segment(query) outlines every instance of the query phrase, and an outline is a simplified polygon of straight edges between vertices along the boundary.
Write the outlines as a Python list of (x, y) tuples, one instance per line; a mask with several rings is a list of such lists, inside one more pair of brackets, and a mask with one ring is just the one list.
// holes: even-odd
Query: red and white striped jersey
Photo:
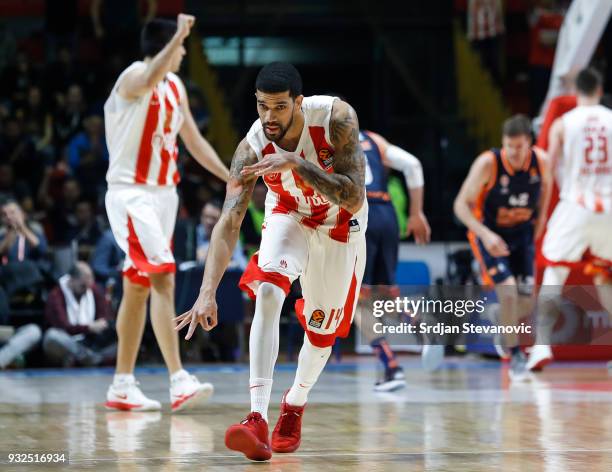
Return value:
[(467, 35), (469, 40), (481, 40), (497, 36), (504, 33), (503, 13), (501, 0), (469, 0), (468, 7), (467, 30)]
[(562, 116), (563, 130), (563, 154), (560, 165), (560, 175), (561, 183), (560, 197), (582, 206), (596, 213), (612, 213), (612, 111), (601, 105), (580, 106), (568, 112)]
[[(288, 214), (305, 226), (323, 232), (336, 241), (349, 242), (351, 238), (364, 235), (366, 230), (368, 209), (366, 200), (357, 214), (353, 214), (333, 203), (310, 186), (293, 170), (267, 175), (263, 178), (269, 190), (266, 198), (265, 215), (278, 214)], [(305, 159), (316, 165), (322, 170), (329, 173), (333, 172), (334, 149), (330, 142), (329, 125), (334, 97), (326, 96), (312, 96), (303, 98), (302, 106), (305, 122), (301, 137), (295, 152)], [(266, 138), (259, 118), (253, 124), (246, 138), (260, 160), (270, 153), (288, 153)]]
[(122, 72), (114, 86), (104, 106), (106, 138), (109, 152), (109, 167), (106, 177), (108, 184), (136, 184), (156, 186), (175, 186), (180, 179), (177, 164), (178, 149), (177, 142), (177, 135), (183, 123), (184, 119), (180, 106), (186, 98), (185, 88), (178, 76), (170, 72), (149, 92), (135, 100), (126, 100), (118, 94), (118, 85), (126, 73), (135, 69), (147, 67), (144, 62), (135, 62)]

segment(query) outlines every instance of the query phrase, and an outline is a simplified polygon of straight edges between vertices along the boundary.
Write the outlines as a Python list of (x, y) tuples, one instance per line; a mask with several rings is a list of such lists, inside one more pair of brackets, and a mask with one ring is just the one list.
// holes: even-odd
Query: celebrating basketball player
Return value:
[(538, 328), (536, 342), (530, 354), (527, 367), (532, 370), (539, 370), (552, 360), (552, 352), (549, 346), (558, 311), (558, 302), (562, 288), (570, 272), (568, 265), (579, 262), (588, 248), (595, 259), (593, 263), (596, 274), (594, 278), (600, 302), (608, 313), (612, 315), (612, 239), (612, 111), (599, 103), (603, 94), (602, 77), (595, 69), (587, 68), (579, 73), (576, 79), (577, 107), (554, 121), (549, 133), (549, 153), (553, 169), (558, 162), (560, 169), (560, 199), (548, 223), (542, 249), (543, 255), (549, 264), (544, 273), (542, 289), (538, 298)]
[(177, 330), (189, 323), (188, 340), (199, 323), (205, 329), (212, 329), (217, 323), (216, 290), (230, 259), (257, 177), (262, 176), (268, 188), (260, 252), (253, 256), (240, 282), (240, 287), (256, 300), (255, 313), (250, 334), (250, 381), (251, 411), (245, 420), (228, 428), (225, 439), (228, 448), (242, 452), (252, 460), (268, 460), (271, 456), (268, 434), (268, 411), (274, 366), (279, 347), (279, 319), (283, 302), (293, 281), (300, 277), (303, 296), (295, 305), (299, 320), (306, 333), (300, 353), (294, 384), (282, 395), (280, 416), (273, 432), (271, 449), (276, 452), (293, 452), (300, 446), (302, 417), (309, 392), (325, 366), (336, 338), (348, 336), (365, 266), (365, 237), (368, 209), (365, 193), (365, 160), (359, 141), (359, 126), (356, 113), (345, 101), (329, 96), (303, 97), (301, 76), (291, 64), (276, 62), (263, 67), (256, 78), (256, 100), (259, 117), (237, 149), (232, 162), (223, 213), (212, 234), (201, 291), (192, 309), (177, 318)]
[(117, 319), (118, 349), (116, 373), (107, 393), (107, 408), (126, 410), (160, 410), (160, 403), (145, 396), (136, 384), (133, 372), (145, 324), (147, 299), (151, 294), (151, 316), (153, 329), (170, 375), (170, 398), (172, 411), (196, 406), (212, 394), (213, 388), (209, 383), (202, 384), (181, 367), (177, 332), (173, 331), (174, 303), (174, 278), (175, 266), (171, 245), (178, 205), (176, 186), (179, 180), (176, 137), (179, 133), (188, 150), (200, 164), (222, 179), (228, 180), (228, 171), (210, 145), (200, 134), (191, 114), (185, 87), (177, 75), (185, 51), (183, 43), (194, 23), (194, 17), (180, 13), (177, 22), (155, 19), (144, 26), (141, 38), (144, 60), (133, 63), (119, 77), (104, 107), (107, 141), (110, 155), (106, 208), (114, 238), (126, 255), (123, 274), (123, 295)]
[[(454, 203), (455, 215), (469, 228), (468, 237), (475, 256), (482, 266), (482, 279), (485, 284), (495, 287), (500, 306), (500, 322), (505, 326), (516, 326), (519, 318), (528, 314), (531, 307), (535, 253), (534, 240), (541, 236), (545, 225), (546, 209), (550, 198), (551, 186), (550, 172), (543, 151), (531, 146), (531, 123), (525, 116), (517, 115), (508, 119), (503, 125), (502, 148), (484, 152), (475, 161)], [(511, 351), (510, 377), (514, 380), (524, 380), (527, 374), (525, 357), (520, 349), (518, 335), (507, 335), (502, 344)]]

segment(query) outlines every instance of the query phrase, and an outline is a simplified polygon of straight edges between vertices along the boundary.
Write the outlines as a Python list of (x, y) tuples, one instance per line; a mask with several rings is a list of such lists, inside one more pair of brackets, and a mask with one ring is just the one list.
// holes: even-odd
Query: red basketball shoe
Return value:
[(286, 400), (286, 396), (289, 391), (287, 390), (282, 397), (280, 415), (278, 421), (272, 434), (272, 451), (280, 453), (288, 453), (296, 451), (299, 448), (301, 440), (301, 426), (302, 416), (306, 405), (300, 407), (287, 404)]
[(225, 446), (230, 449), (241, 452), (249, 459), (256, 461), (265, 461), (270, 459), (272, 455), (269, 442), (269, 432), (267, 423), (258, 412), (251, 412), (241, 423), (232, 425), (226, 430), (225, 439)]

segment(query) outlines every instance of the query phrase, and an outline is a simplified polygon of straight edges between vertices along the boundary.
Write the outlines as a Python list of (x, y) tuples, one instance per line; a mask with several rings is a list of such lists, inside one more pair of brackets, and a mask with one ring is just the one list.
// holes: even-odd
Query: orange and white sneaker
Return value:
[(178, 412), (184, 410), (193, 409), (197, 408), (207, 401), (214, 392), (214, 386), (210, 383), (200, 383), (196, 377), (189, 374), (186, 370), (181, 370), (173, 375), (171, 379), (170, 396), (171, 406), (172, 412)]
[(255, 461), (265, 461), (270, 459), (272, 455), (269, 442), (269, 433), (267, 421), (263, 418), (259, 412), (252, 412), (240, 423), (232, 425), (226, 430), (225, 439), (225, 445), (229, 449), (241, 452), (249, 459)]
[(272, 434), (272, 451), (280, 453), (288, 453), (296, 451), (299, 447), (301, 442), (301, 423), (304, 410), (306, 405), (300, 407), (289, 405), (286, 401), (286, 397), (289, 390), (287, 390), (282, 397), (281, 404), (280, 415), (278, 421)]
[(156, 411), (161, 409), (161, 405), (159, 401), (147, 398), (142, 392), (138, 386), (138, 382), (133, 378), (119, 382), (115, 381), (109, 386), (107, 393), (107, 400), (105, 404), (106, 408), (112, 410), (135, 411)]

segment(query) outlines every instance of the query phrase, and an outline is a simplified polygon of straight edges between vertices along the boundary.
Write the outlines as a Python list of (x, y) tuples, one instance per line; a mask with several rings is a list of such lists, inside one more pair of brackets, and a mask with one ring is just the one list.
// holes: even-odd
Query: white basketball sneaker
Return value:
[(172, 412), (176, 412), (188, 409), (194, 409), (200, 406), (213, 394), (214, 388), (211, 383), (200, 383), (196, 377), (189, 374), (186, 370), (181, 370), (173, 375), (171, 379), (170, 396), (171, 406)]
[(526, 367), (530, 371), (540, 371), (548, 364), (553, 360), (552, 352), (550, 346), (546, 345), (535, 345), (531, 348), (530, 352)]
[(104, 407), (113, 410), (136, 411), (156, 411), (161, 409), (161, 405), (159, 401), (147, 398), (142, 392), (138, 386), (138, 382), (134, 378), (121, 381), (114, 381), (109, 387), (107, 393), (107, 400)]

